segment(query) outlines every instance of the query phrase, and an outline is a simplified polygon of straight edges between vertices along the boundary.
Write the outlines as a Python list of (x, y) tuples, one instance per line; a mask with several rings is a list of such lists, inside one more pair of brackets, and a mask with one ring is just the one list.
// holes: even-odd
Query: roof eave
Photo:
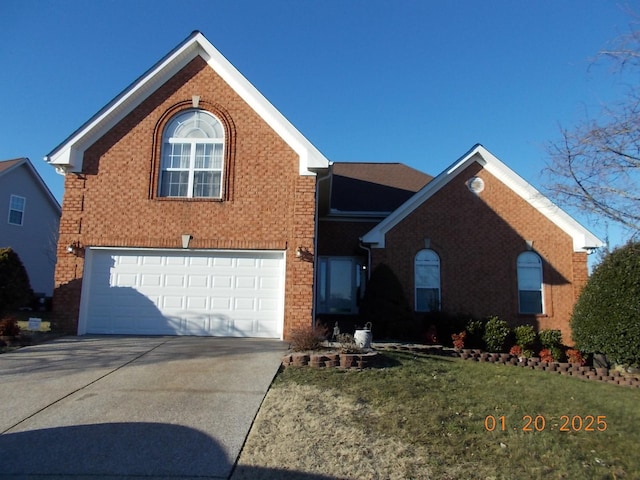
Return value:
[(362, 237), (362, 241), (374, 248), (385, 248), (385, 237), (387, 232), (442, 188), (473, 162), (477, 162), (510, 188), (544, 215), (572, 238), (574, 252), (590, 252), (605, 245), (603, 242), (518, 175), (480, 144), (476, 144), (466, 153), (437, 176), (369, 232)]
[(299, 156), (299, 175), (315, 175), (315, 169), (328, 168), (329, 161), (211, 44), (202, 33), (196, 31), (124, 90), (43, 159), (49, 163), (60, 173), (81, 171), (84, 152), (87, 148), (145, 100), (150, 95), (195, 57), (199, 55), (284, 139)]

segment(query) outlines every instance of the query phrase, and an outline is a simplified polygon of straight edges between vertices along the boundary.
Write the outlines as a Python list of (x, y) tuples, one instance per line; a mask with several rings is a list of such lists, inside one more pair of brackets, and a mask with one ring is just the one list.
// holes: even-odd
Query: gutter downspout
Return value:
[(367, 252), (367, 280), (371, 279), (370, 278), (371, 272), (371, 248), (366, 246), (365, 245), (362, 240), (362, 236), (359, 239), (359, 247)]

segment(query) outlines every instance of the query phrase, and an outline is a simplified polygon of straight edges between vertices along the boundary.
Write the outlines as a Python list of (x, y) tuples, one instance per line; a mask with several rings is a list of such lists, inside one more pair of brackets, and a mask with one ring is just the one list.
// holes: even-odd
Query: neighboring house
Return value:
[(548, 201), (479, 145), (436, 179), (401, 164), (331, 163), (268, 102), (199, 32), (195, 32), (47, 155), (47, 161), (66, 177), (59, 245), (54, 306), (60, 324), (79, 333), (166, 334), (217, 335), (287, 338), (293, 329), (311, 325), (316, 315), (355, 315), (371, 268), (384, 261), (395, 270), (417, 312), (438, 309), (531, 318), (565, 329), (569, 310), (587, 277), (586, 252), (602, 243)]
[(11, 247), (19, 256), (29, 276), (31, 286), (35, 294), (42, 296), (51, 296), (53, 292), (57, 237), (61, 212), (60, 206), (31, 163), (27, 158), (0, 161), (0, 232), (0, 247)]

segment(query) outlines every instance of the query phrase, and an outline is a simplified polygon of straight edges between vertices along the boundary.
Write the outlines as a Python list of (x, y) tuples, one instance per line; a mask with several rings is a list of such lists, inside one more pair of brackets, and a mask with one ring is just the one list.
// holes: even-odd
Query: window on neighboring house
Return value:
[(364, 288), (365, 277), (364, 276), (362, 259), (355, 257), (318, 257), (317, 313), (344, 314), (354, 314), (358, 312), (358, 299)]
[(23, 197), (15, 195), (10, 195), (10, 203), (9, 208), (8, 223), (14, 225), (22, 226), (23, 224), (25, 207), (26, 199)]
[(519, 313), (524, 314), (539, 314), (543, 313), (543, 279), (542, 260), (540, 256), (533, 252), (529, 251), (519, 254), (517, 261), (517, 274), (519, 297)]
[(159, 190), (159, 195), (163, 197), (185, 197), (222, 198), (223, 191), (224, 143), (224, 128), (218, 119), (206, 111), (200, 110), (189, 110), (180, 113), (170, 120), (166, 126), (163, 135), (161, 172)]
[(439, 257), (435, 251), (429, 249), (425, 249), (418, 252), (415, 257), (414, 267), (415, 277), (415, 310), (420, 312), (435, 311), (440, 310), (440, 261)]

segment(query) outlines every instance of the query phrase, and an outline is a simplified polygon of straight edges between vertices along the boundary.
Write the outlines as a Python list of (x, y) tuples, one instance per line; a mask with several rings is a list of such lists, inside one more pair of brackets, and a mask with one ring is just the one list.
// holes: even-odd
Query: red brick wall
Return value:
[[(292, 326), (311, 323), (313, 273), (312, 264), (296, 257), (295, 249), (302, 245), (313, 254), (315, 190), (315, 177), (299, 176), (299, 156), (198, 56), (85, 152), (82, 175), (67, 174), (60, 231), (54, 305), (62, 326), (71, 331), (76, 329), (84, 261), (82, 257), (69, 254), (66, 249), (71, 242), (78, 242), (84, 246), (111, 246), (180, 248), (182, 233), (192, 234), (190, 248), (261, 249), (287, 250), (285, 298), (285, 336)], [(200, 107), (216, 115), (227, 129), (225, 201), (181, 200), (156, 197), (162, 129), (171, 116), (184, 109), (191, 108), (192, 95), (200, 95)]]
[(367, 257), (367, 253), (364, 249), (360, 248), (359, 238), (375, 227), (378, 222), (338, 221), (324, 220), (320, 220), (318, 230), (318, 255), (357, 256)]
[[(431, 248), (440, 255), (442, 308), (449, 313), (469, 313), (478, 316), (498, 315), (512, 324), (530, 323), (540, 329), (553, 328), (562, 330), (565, 343), (570, 343), (569, 319), (578, 293), (587, 278), (586, 254), (573, 252), (572, 239), (540, 213), (478, 164), (474, 163), (462, 172), (440, 191), (406, 218), (386, 235), (386, 249), (373, 249), (373, 265), (384, 261), (394, 270), (405, 287), (407, 298), (414, 304), (414, 256), (425, 244), (425, 239), (430, 239)], [(518, 255), (528, 249), (527, 240), (533, 240), (533, 250), (543, 258), (544, 304), (544, 315), (519, 315), (518, 310), (518, 296), (516, 263)], [(485, 190), (478, 195), (469, 191), (465, 183), (472, 176), (478, 176), (485, 181)]]

